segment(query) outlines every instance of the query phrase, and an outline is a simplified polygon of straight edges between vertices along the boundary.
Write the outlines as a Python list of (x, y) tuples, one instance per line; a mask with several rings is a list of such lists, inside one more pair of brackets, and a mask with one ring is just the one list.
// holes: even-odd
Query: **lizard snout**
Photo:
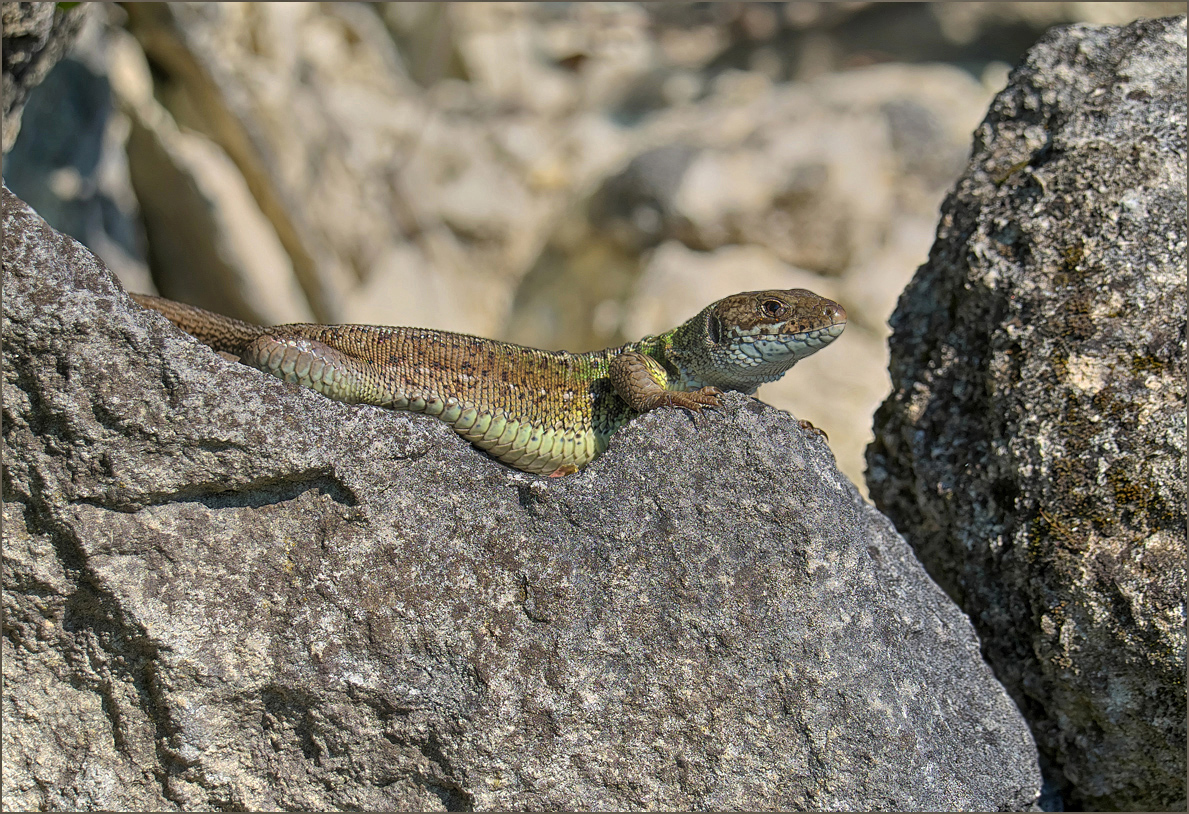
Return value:
[(847, 320), (847, 313), (842, 305), (832, 301), (826, 300), (822, 310), (823, 316), (830, 320), (832, 325), (846, 324)]

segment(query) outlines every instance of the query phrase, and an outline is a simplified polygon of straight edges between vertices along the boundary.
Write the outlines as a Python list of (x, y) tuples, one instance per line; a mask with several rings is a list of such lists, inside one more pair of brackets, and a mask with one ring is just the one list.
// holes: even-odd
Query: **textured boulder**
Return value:
[(433, 419), (332, 402), (223, 360), (132, 303), (86, 249), (54, 232), (5, 190), (4, 304), (5, 578), (3, 777), (5, 807), (322, 809), (637, 808), (1010, 809), (1030, 806), (1040, 791), (1035, 749), (1020, 714), (982, 660), (970, 623), (926, 575), (905, 543), (835, 468), (825, 444), (778, 410), (734, 393), (714, 414), (653, 413), (631, 424), (596, 463), (570, 479), (544, 479), (505, 469), (478, 453)]
[(1071, 27), (1049, 35), (1031, 50), (977, 132), (970, 167), (945, 205), (933, 253), (902, 297), (891, 325), (893, 394), (876, 415), (876, 441), (868, 451), (870, 495), (907, 537), (930, 572), (971, 616), (982, 638), (986, 655), (1027, 716), (1056, 781), (1076, 806), (1128, 810), (1185, 810), (1185, 659), (1186, 27), (1182, 16), (1116, 28)]

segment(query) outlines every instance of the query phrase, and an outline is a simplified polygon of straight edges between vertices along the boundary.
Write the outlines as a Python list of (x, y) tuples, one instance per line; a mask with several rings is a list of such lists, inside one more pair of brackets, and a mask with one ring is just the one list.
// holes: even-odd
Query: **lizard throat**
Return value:
[(742, 331), (737, 328), (726, 331), (721, 343), (707, 343), (704, 354), (696, 354), (693, 358), (685, 355), (680, 361), (683, 382), (688, 388), (709, 385), (751, 393), (762, 384), (779, 379), (799, 361), (828, 345), (842, 333), (846, 324), (836, 324), (797, 333), (782, 334), (772, 330), (772, 326), (750, 331)]

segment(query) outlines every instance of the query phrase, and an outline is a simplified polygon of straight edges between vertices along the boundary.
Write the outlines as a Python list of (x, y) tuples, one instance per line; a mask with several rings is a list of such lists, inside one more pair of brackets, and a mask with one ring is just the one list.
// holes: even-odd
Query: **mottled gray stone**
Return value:
[(1030, 806), (1040, 790), (1035, 748), (1018, 711), (983, 661), (968, 619), (927, 577), (905, 543), (835, 468), (825, 442), (769, 406), (732, 393), (724, 410), (692, 418), (679, 410), (646, 415), (619, 434), (608, 453), (573, 478), (547, 479), (511, 471), (483, 456), (434, 419), (333, 402), (223, 359), (132, 303), (85, 248), (57, 234), (5, 190), (4, 314), (5, 570), (4, 803), (9, 808), (590, 809), (1010, 809)]
[(970, 166), (946, 204), (932, 255), (900, 299), (891, 342), (893, 394), (876, 415), (876, 441), (868, 450), (870, 494), (910, 541), (928, 570), (974, 619), (990, 662), (1022, 708), (1068, 802), (1079, 807), (1130, 810), (1184, 810), (1186, 758), (1185, 630), (1186, 286), (1186, 27), (1183, 16), (1113, 28), (1075, 26), (1050, 33), (1028, 53), (977, 132)]

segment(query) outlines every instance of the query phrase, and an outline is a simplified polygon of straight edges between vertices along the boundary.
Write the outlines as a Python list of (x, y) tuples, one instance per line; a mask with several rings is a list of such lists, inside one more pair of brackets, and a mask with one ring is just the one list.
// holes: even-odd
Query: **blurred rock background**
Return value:
[[(889, 391), (885, 319), (932, 243), (940, 203), (968, 157), (972, 134), (1015, 61), (1051, 25), (1082, 21), (1107, 25), (1186, 12), (1185, 3), (854, 3), (533, 4), (329, 3), (57, 4), (75, 44), (27, 97), (18, 135), (6, 114), (4, 181), (53, 225), (91, 247), (131, 290), (158, 293), (256, 322), (324, 321), (426, 326), (575, 351), (608, 346), (672, 327), (717, 297), (759, 287), (806, 287), (844, 303), (852, 319), (843, 338), (760, 395), (826, 430), (842, 470), (863, 488), (863, 451), (871, 436), (871, 415)], [(10, 8), (51, 5), (5, 3), (7, 61)]]

